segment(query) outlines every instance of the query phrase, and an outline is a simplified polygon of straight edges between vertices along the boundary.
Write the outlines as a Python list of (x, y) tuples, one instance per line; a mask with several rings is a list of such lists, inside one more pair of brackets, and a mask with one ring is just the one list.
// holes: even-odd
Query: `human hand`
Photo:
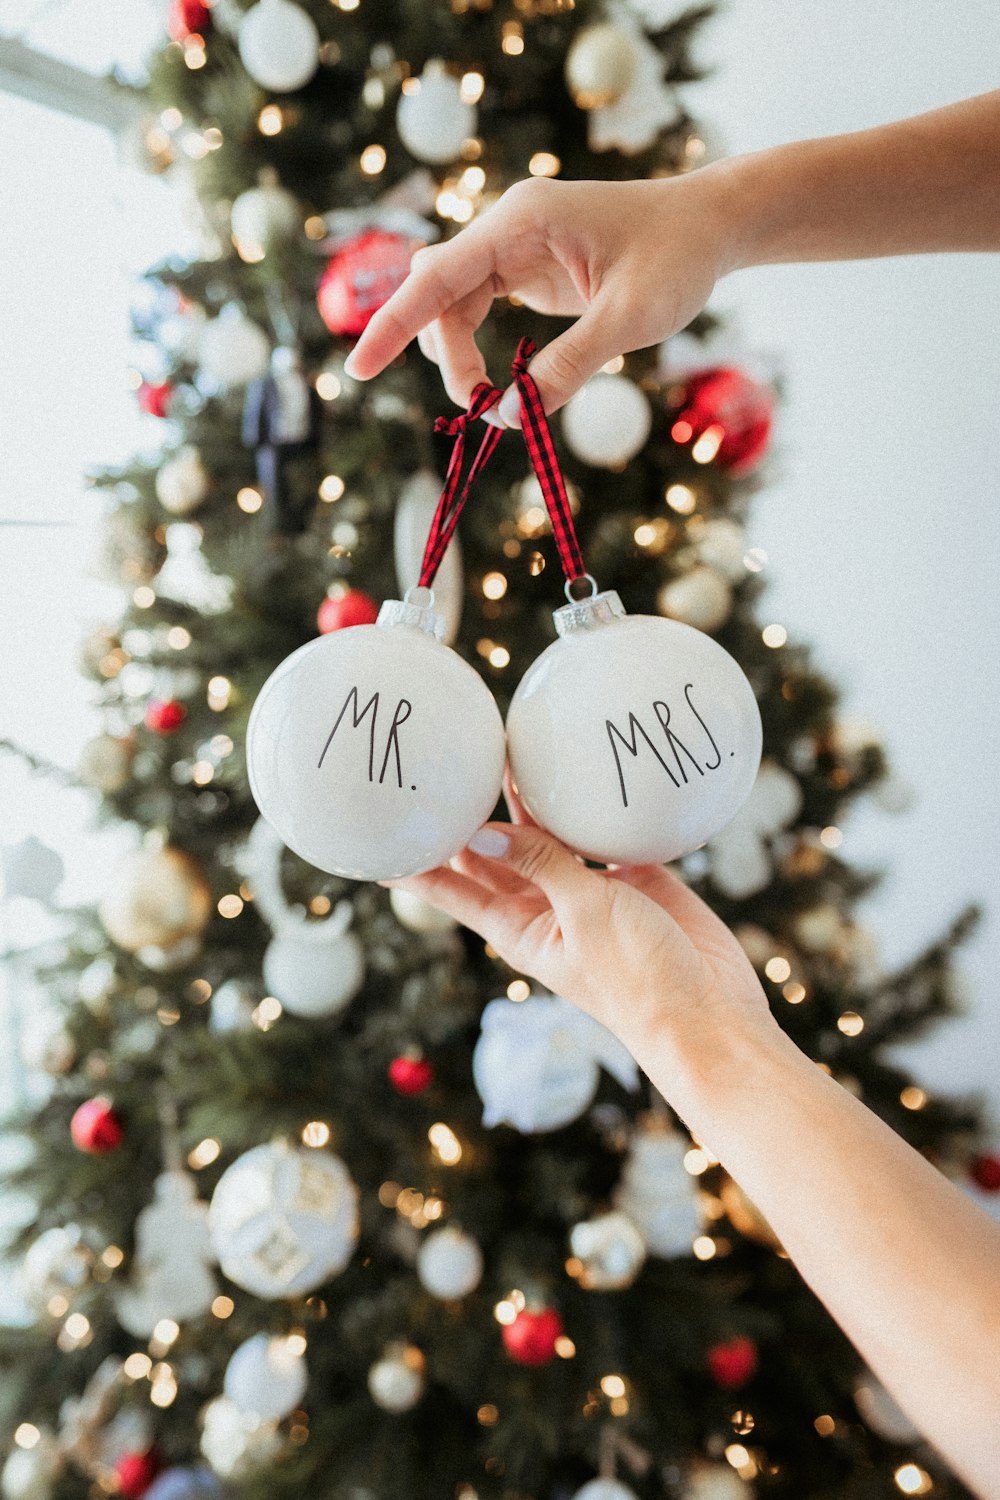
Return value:
[[(733, 241), (736, 217), (729, 208), (725, 162), (680, 177), (623, 183), (571, 182), (532, 178), (514, 184), (494, 205), (448, 242), (416, 251), (407, 280), (373, 317), (347, 360), (348, 374), (363, 380), (377, 375), (416, 336), (425, 355), (439, 363), (448, 396), (465, 408), (476, 385), (488, 378), (474, 336), (496, 297), (510, 295), (545, 315), (576, 316), (577, 321), (538, 354), (529, 369), (549, 413), (564, 404), (604, 363), (622, 353), (657, 343), (687, 325), (705, 304), (717, 278), (736, 263)], [(512, 386), (498, 407), (506, 425), (520, 426), (518, 395)]]

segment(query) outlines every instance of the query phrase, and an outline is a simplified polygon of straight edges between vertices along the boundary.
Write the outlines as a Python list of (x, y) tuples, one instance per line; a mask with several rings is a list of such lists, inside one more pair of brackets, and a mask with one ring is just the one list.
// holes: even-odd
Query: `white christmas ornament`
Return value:
[(50, 901), (63, 878), (65, 871), (63, 860), (57, 852), (44, 844), (34, 835), (30, 835), (16, 843), (0, 848), (0, 890), (5, 898), (24, 897), (42, 902)]
[(266, 375), (270, 366), (271, 344), (263, 330), (235, 303), (225, 305), (216, 318), (207, 324), (199, 342), (198, 384), (211, 392), (225, 392), (245, 385)]
[(649, 616), (627, 616), (616, 592), (607, 591), (555, 611), (558, 639), (533, 663), (516, 690), (507, 717), (508, 752), (514, 784), (531, 817), (583, 856), (607, 863), (660, 863), (680, 858), (715, 836), (735, 815), (752, 789), (760, 760), (763, 728), (753, 691), (735, 660), (708, 636), (680, 622)]
[(763, 889), (771, 879), (772, 863), (768, 841), (794, 821), (802, 807), (802, 791), (798, 779), (775, 762), (766, 760), (761, 766), (751, 791), (742, 808), (728, 825), (713, 835), (710, 850), (711, 878), (718, 890), (735, 899), (743, 899)]
[(695, 1181), (683, 1166), (684, 1157), (691, 1146), (679, 1134), (656, 1128), (639, 1128), (634, 1136), (615, 1197), (616, 1206), (628, 1216), (642, 1234), (650, 1254), (666, 1258), (690, 1254), (693, 1241), (701, 1231), (702, 1220)]
[(133, 740), (102, 734), (88, 741), (81, 752), (77, 767), (78, 778), (84, 785), (100, 791), (106, 795), (112, 795), (124, 789), (130, 778), (135, 746)]
[(233, 979), (225, 982), (216, 989), (211, 996), (209, 1012), (209, 1029), (216, 1034), (223, 1034), (234, 1031), (250, 1029), (253, 1025), (252, 1014), (262, 997), (259, 987), (247, 981)]
[(747, 1500), (748, 1488), (729, 1464), (700, 1464), (688, 1474), (683, 1500)]
[(587, 110), (605, 107), (622, 98), (630, 83), (635, 69), (636, 57), (633, 37), (615, 25), (608, 23), (597, 23), (583, 28), (573, 42), (566, 57), (565, 74), (569, 91), (578, 107)]
[(664, 55), (643, 33), (627, 5), (619, 5), (609, 9), (609, 15), (631, 44), (633, 61), (630, 77), (623, 92), (608, 104), (591, 109), (588, 118), (588, 144), (593, 151), (617, 149), (626, 154), (637, 154), (652, 145), (661, 130), (677, 123), (680, 112), (674, 91), (664, 82)]
[(413, 1408), (421, 1398), (426, 1382), (424, 1355), (413, 1345), (395, 1345), (386, 1350), (385, 1356), (370, 1368), (368, 1376), (368, 1387), (373, 1400), (384, 1409), (395, 1414), (400, 1414)]
[(162, 465), (156, 476), (155, 489), (161, 505), (170, 513), (177, 516), (186, 516), (198, 508), (207, 497), (210, 481), (197, 448), (192, 445), (185, 445)]
[(738, 583), (746, 576), (747, 568), (744, 560), (746, 553), (746, 537), (743, 527), (729, 518), (720, 517), (707, 520), (695, 531), (695, 550), (700, 561), (722, 574), (725, 579), (732, 584)]
[(390, 893), (390, 905), (394, 915), (401, 925), (412, 931), (429, 936), (453, 932), (458, 925), (455, 919), (412, 892), (402, 889), (393, 889)]
[(532, 996), (520, 1003), (498, 998), (487, 1003), (481, 1018), (481, 1034), (473, 1054), (473, 1079), (484, 1105), (483, 1122), (488, 1128), (505, 1122), (525, 1134), (558, 1129), (579, 1117), (591, 1102), (597, 1090), (602, 1065), (625, 1088), (634, 1089), (639, 1085), (636, 1064), (624, 1047), (604, 1026), (560, 996)]
[(426, 1290), (442, 1300), (454, 1300), (465, 1296), (478, 1286), (483, 1272), (483, 1257), (479, 1244), (468, 1235), (453, 1227), (446, 1227), (432, 1232), (422, 1242), (417, 1258), (416, 1266), (418, 1278)]
[(215, 1472), (222, 1478), (238, 1480), (251, 1477), (275, 1461), (285, 1449), (285, 1443), (273, 1424), (243, 1413), (224, 1395), (209, 1403), (203, 1414), (203, 1426), (200, 1444), (201, 1451)]
[[(430, 469), (421, 469), (409, 479), (400, 492), (394, 515), (394, 557), (396, 578), (401, 595), (418, 584), (427, 537), (441, 495), (442, 481)], [(460, 543), (456, 532), (449, 543), (434, 579), (435, 610), (444, 619), (444, 644), (451, 645), (457, 636), (461, 617), (465, 586)]]
[(854, 1388), (854, 1400), (859, 1413), (868, 1427), (880, 1436), (894, 1443), (919, 1442), (922, 1435), (885, 1387), (868, 1371), (859, 1380)]
[(621, 468), (643, 447), (650, 432), (652, 417), (648, 401), (638, 386), (624, 375), (602, 372), (592, 377), (564, 406), (561, 417), (563, 434), (570, 449), (581, 460), (595, 467)]
[(260, 1145), (243, 1154), (223, 1173), (211, 1201), (209, 1226), (222, 1272), (238, 1286), (264, 1298), (290, 1297), (310, 1291), (346, 1267), (358, 1236), (358, 1191), (342, 1161), (330, 1152), (294, 1148), (282, 1141)]
[(499, 796), (505, 756), (503, 726), (494, 700), (476, 671), (442, 644), (443, 621), (432, 609), (416, 602), (384, 602), (377, 623), (335, 631), (303, 646), (283, 662), (263, 686), (250, 718), (247, 740), (248, 777), (259, 808), (290, 849), (322, 870), (362, 881), (400, 877), (435, 868), (460, 850), (490, 814)]
[(20, 1272), (20, 1291), (35, 1311), (44, 1314), (51, 1299), (57, 1297), (70, 1302), (85, 1285), (89, 1277), (94, 1258), (93, 1252), (83, 1239), (82, 1231), (78, 1225), (55, 1226), (43, 1232), (29, 1247), (22, 1260)]
[(138, 1214), (135, 1226), (135, 1251), (129, 1280), (115, 1295), (116, 1314), (124, 1329), (140, 1338), (149, 1338), (158, 1322), (165, 1318), (182, 1323), (207, 1313), (219, 1289), (211, 1268), (216, 1258), (211, 1246), (208, 1223), (208, 1206), (198, 1200), (195, 1180), (183, 1170), (167, 1170), (155, 1180), (153, 1201)]
[(638, 1228), (626, 1214), (619, 1210), (603, 1213), (574, 1225), (569, 1236), (571, 1254), (580, 1264), (580, 1269), (573, 1272), (576, 1280), (588, 1290), (606, 1291), (623, 1289), (633, 1284), (646, 1258), (646, 1243)]
[(476, 107), (462, 98), (460, 82), (447, 72), (441, 61), (436, 59), (428, 62), (419, 78), (407, 80), (398, 102), (396, 120), (399, 137), (411, 155), (423, 162), (442, 165), (459, 156), (464, 140), (476, 134), (477, 114)]
[(302, 226), (302, 214), (295, 196), (281, 187), (277, 174), (273, 168), (264, 168), (259, 175), (259, 185), (243, 192), (233, 201), (230, 218), (231, 235), (238, 253), (245, 262), (254, 263), (261, 261), (273, 246), (294, 237)]
[(638, 1496), (632, 1488), (613, 1478), (596, 1478), (587, 1483), (575, 1493), (571, 1500), (638, 1500)]
[(710, 633), (720, 628), (729, 616), (732, 608), (732, 595), (728, 582), (713, 568), (699, 564), (665, 584), (657, 594), (657, 607), (665, 615), (701, 631)]
[(57, 1439), (50, 1431), (42, 1430), (35, 1445), (30, 1448), (12, 1447), (0, 1473), (0, 1490), (5, 1500), (51, 1500), (55, 1486), (63, 1467), (63, 1456)]
[(249, 1338), (235, 1350), (226, 1368), (224, 1379), (224, 1394), (243, 1414), (269, 1421), (279, 1421), (300, 1405), (306, 1390), (308, 1379), (306, 1362), (296, 1339), (259, 1333)]
[(292, 92), (301, 88), (313, 77), (319, 64), (320, 38), (314, 22), (304, 9), (288, 0), (259, 0), (245, 15), (239, 27), (238, 43), (241, 60), (251, 78), (263, 88), (280, 93)]

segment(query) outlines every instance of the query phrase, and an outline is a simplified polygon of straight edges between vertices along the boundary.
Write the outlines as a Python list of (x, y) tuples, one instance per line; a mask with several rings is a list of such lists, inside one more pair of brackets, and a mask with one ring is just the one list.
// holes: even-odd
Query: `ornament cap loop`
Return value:
[(553, 617), (558, 635), (562, 637), (580, 630), (585, 630), (611, 623), (626, 616), (626, 611), (617, 592), (612, 590), (597, 592), (595, 583), (595, 592), (589, 597), (579, 600), (572, 600), (569, 604), (554, 611)]
[(446, 631), (446, 623), (443, 617), (433, 609), (434, 599), (433, 591), (425, 587), (415, 586), (407, 590), (403, 600), (386, 600), (382, 604), (375, 624), (382, 628), (404, 626), (417, 628), (443, 642)]

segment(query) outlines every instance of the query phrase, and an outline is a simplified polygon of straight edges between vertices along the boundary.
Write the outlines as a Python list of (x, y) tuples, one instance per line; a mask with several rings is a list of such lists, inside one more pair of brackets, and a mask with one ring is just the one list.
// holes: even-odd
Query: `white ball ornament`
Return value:
[(646, 1244), (640, 1231), (624, 1212), (618, 1210), (601, 1214), (572, 1226), (569, 1238), (571, 1254), (580, 1265), (573, 1273), (575, 1278), (586, 1290), (603, 1291), (621, 1290), (633, 1284), (646, 1258)]
[(434, 1296), (443, 1300), (453, 1300), (466, 1296), (479, 1285), (483, 1272), (483, 1259), (482, 1252), (477, 1242), (468, 1235), (453, 1227), (446, 1227), (433, 1232), (423, 1240), (418, 1254), (416, 1265), (418, 1278), (425, 1289)]
[(263, 330), (235, 303), (228, 303), (216, 318), (207, 324), (199, 342), (199, 384), (211, 391), (226, 392), (246, 385), (266, 375), (270, 367), (271, 344)]
[(404, 147), (418, 160), (432, 164), (445, 164), (457, 158), (466, 139), (476, 134), (477, 112), (475, 106), (462, 98), (460, 82), (447, 72), (439, 59), (428, 62), (419, 78), (408, 80), (399, 99), (396, 118), (397, 128)]
[(701, 1231), (702, 1219), (695, 1182), (684, 1166), (684, 1157), (690, 1148), (687, 1140), (672, 1132), (655, 1128), (640, 1128), (634, 1136), (615, 1197), (616, 1207), (627, 1215), (641, 1233), (650, 1254), (665, 1258), (690, 1254), (693, 1241)]
[(409, 930), (428, 936), (438, 935), (454, 931), (458, 924), (455, 919), (412, 892), (402, 889), (393, 889), (390, 893), (390, 906), (398, 922)]
[(43, 1430), (32, 1448), (12, 1447), (0, 1473), (0, 1490), (5, 1500), (51, 1500), (55, 1485), (63, 1468), (63, 1455), (58, 1441), (52, 1433)]
[(710, 633), (720, 628), (731, 612), (733, 600), (729, 584), (713, 567), (698, 565), (664, 585), (657, 595), (657, 607), (665, 615), (701, 631)]
[(34, 1310), (40, 1313), (46, 1312), (51, 1299), (55, 1297), (71, 1302), (87, 1283), (94, 1261), (93, 1250), (85, 1243), (80, 1227), (75, 1225), (53, 1227), (45, 1231), (30, 1245), (23, 1258), (20, 1271), (20, 1290)]
[(112, 795), (124, 789), (130, 779), (136, 744), (129, 738), (101, 734), (88, 741), (81, 752), (77, 766), (77, 774), (80, 782), (107, 795)]
[(298, 202), (293, 194), (281, 187), (276, 173), (272, 167), (261, 170), (258, 186), (245, 191), (236, 198), (232, 205), (230, 221), (232, 240), (241, 258), (248, 263), (261, 262), (272, 247), (294, 237), (302, 225), (302, 216)]
[(736, 521), (722, 516), (704, 521), (696, 534), (695, 549), (700, 561), (722, 574), (727, 581), (733, 584), (738, 583), (746, 576), (748, 570), (744, 558), (746, 554), (746, 536), (743, 527)]
[(689, 1473), (684, 1491), (684, 1500), (747, 1500), (748, 1488), (729, 1464), (707, 1464), (700, 1464)]
[(216, 1474), (225, 1479), (241, 1480), (252, 1477), (277, 1459), (285, 1450), (285, 1441), (272, 1424), (242, 1412), (224, 1395), (210, 1402), (203, 1412), (203, 1425), (200, 1443), (201, 1451)]
[(281, 1141), (255, 1147), (241, 1156), (222, 1174), (211, 1201), (209, 1222), (212, 1241), (223, 1273), (238, 1286), (266, 1299), (290, 1297), (310, 1291), (346, 1268), (358, 1236), (358, 1190), (342, 1161), (332, 1153), (294, 1148)]
[(252, 1013), (263, 996), (258, 986), (246, 981), (232, 979), (224, 982), (212, 993), (209, 1010), (209, 1030), (216, 1034), (223, 1034), (235, 1031), (252, 1029)]
[(148, 948), (165, 950), (200, 936), (212, 913), (211, 890), (197, 861), (184, 851), (167, 846), (160, 849), (141, 848), (126, 857), (114, 873), (98, 909), (101, 921), (111, 939), (126, 951), (137, 953)]
[(238, 43), (241, 60), (251, 78), (263, 88), (279, 93), (295, 92), (309, 82), (319, 66), (320, 40), (315, 23), (305, 10), (288, 0), (259, 0), (245, 15), (239, 27)]
[(242, 1413), (268, 1421), (279, 1421), (299, 1406), (304, 1396), (308, 1381), (306, 1362), (296, 1339), (259, 1333), (249, 1338), (235, 1350), (226, 1368), (224, 1379), (224, 1394)]
[(652, 416), (648, 400), (639, 387), (625, 375), (601, 372), (592, 377), (566, 404), (562, 412), (562, 429), (566, 442), (575, 456), (594, 467), (621, 468), (644, 446), (651, 428)]
[(157, 474), (155, 482), (156, 495), (164, 509), (175, 516), (187, 516), (199, 507), (208, 495), (210, 480), (197, 449), (194, 445), (185, 445), (163, 464)]
[(762, 749), (761, 719), (752, 688), (734, 659), (708, 636), (680, 622), (649, 616), (627, 616), (616, 592), (607, 591), (555, 611), (558, 639), (533, 663), (516, 690), (507, 717), (508, 752), (514, 784), (531, 817), (580, 854), (603, 863), (663, 863), (686, 855), (716, 835), (735, 815), (753, 788)]
[[(441, 495), (441, 479), (430, 469), (421, 469), (409, 478), (399, 493), (394, 516), (393, 544), (396, 579), (401, 593), (418, 584), (427, 539)], [(456, 531), (451, 538), (434, 579), (435, 610), (445, 621), (444, 643), (451, 645), (458, 633), (464, 599), (465, 585), (460, 541)]]
[(385, 1355), (370, 1368), (368, 1376), (368, 1388), (373, 1400), (383, 1409), (395, 1414), (401, 1414), (411, 1409), (419, 1402), (426, 1385), (425, 1361), (422, 1352), (413, 1345), (395, 1345), (387, 1349)]
[(587, 1483), (575, 1493), (571, 1500), (638, 1500), (636, 1492), (624, 1483), (612, 1478), (596, 1478)]
[(308, 1019), (325, 1018), (340, 1013), (361, 987), (365, 970), (364, 950), (358, 936), (343, 929), (351, 914), (350, 903), (342, 903), (343, 922), (304, 923), (279, 929), (264, 955), (263, 974), (266, 991), (277, 998), (289, 1014)]
[(251, 714), (247, 740), (249, 780), (259, 809), (287, 845), (321, 870), (362, 881), (406, 876), (437, 867), (463, 847), (492, 811), (499, 796), (505, 756), (503, 725), (493, 698), (474, 669), (442, 644), (443, 620), (418, 602), (386, 601), (375, 624), (340, 629), (305, 645), (282, 663), (264, 685)]
[(627, 89), (634, 73), (636, 61), (635, 46), (630, 36), (610, 23), (598, 23), (585, 27), (576, 37), (566, 57), (565, 74), (569, 91), (578, 107), (588, 110), (608, 106), (617, 100)]

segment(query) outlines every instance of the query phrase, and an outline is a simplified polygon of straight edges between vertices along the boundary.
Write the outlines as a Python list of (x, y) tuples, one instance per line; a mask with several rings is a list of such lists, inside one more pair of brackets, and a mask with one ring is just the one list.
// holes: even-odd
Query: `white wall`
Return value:
[[(714, 305), (737, 312), (748, 343), (779, 351), (789, 387), (780, 426), (775, 480), (758, 499), (752, 537), (771, 557), (768, 614), (817, 647), (818, 661), (846, 690), (845, 710), (879, 727), (896, 768), (915, 793), (914, 809), (896, 818), (866, 806), (849, 820), (843, 853), (858, 862), (889, 867), (889, 877), (865, 909), (889, 959), (904, 958), (937, 933), (969, 898), (993, 907), (988, 921), (963, 954), (972, 1010), (905, 1054), (922, 1078), (949, 1089), (986, 1089), (1000, 1128), (1000, 922), (996, 898), (1000, 861), (998, 701), (1000, 697), (1000, 348), (1000, 255), (957, 255), (842, 264), (765, 267), (737, 273), (718, 288)], [(700, 48), (716, 75), (689, 91), (689, 104), (707, 124), (713, 149), (728, 155), (799, 138), (861, 129), (998, 87), (1000, 10), (992, 0), (912, 0), (904, 7), (859, 0), (791, 5), (785, 0), (731, 0)]]

